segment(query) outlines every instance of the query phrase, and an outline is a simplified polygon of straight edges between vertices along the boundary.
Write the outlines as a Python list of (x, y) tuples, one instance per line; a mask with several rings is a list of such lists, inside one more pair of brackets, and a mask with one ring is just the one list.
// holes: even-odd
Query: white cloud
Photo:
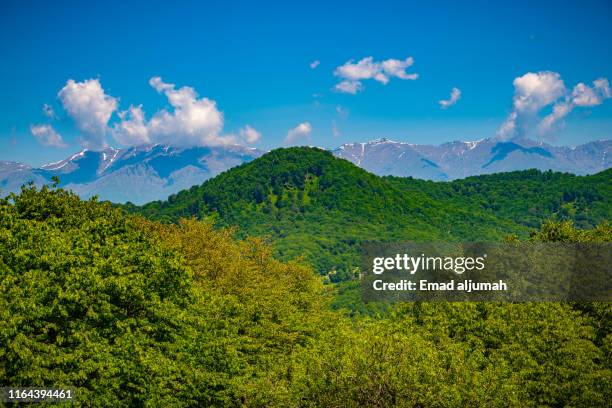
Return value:
[(334, 73), (336, 76), (350, 80), (361, 80), (370, 79), (382, 71), (380, 64), (373, 61), (373, 57), (366, 57), (355, 63), (351, 59), (343, 65), (337, 67)]
[(161, 93), (161, 92), (173, 90), (175, 86), (174, 84), (164, 83), (161, 77), (157, 76), (156, 77), (152, 77), (149, 81), (149, 85), (153, 87), (156, 91)]
[(355, 94), (363, 89), (361, 82), (357, 81), (353, 81), (345, 80), (335, 85), (334, 89), (340, 92), (352, 94)]
[(301, 140), (308, 140), (312, 131), (311, 123), (307, 122), (303, 122), (294, 128), (288, 131), (286, 138), (284, 140), (284, 145), (290, 145), (297, 144)]
[(565, 94), (566, 90), (565, 86), (559, 74), (554, 72), (546, 71), (535, 73), (528, 73), (514, 80), (515, 92), (513, 103), (515, 108), (518, 112), (536, 112), (545, 106), (550, 104), (560, 97)]
[(384, 73), (391, 77), (396, 77), (400, 79), (407, 80), (415, 80), (418, 78), (418, 74), (414, 73), (410, 74), (406, 73), (406, 69), (413, 65), (414, 61), (413, 57), (409, 57), (405, 60), (389, 59), (382, 62), (382, 69)]
[(611, 98), (611, 92), (608, 80), (605, 78), (601, 78), (593, 81), (593, 87), (589, 87), (583, 83), (580, 83), (575, 86), (572, 92), (571, 99), (572, 104), (576, 106), (589, 107), (600, 105), (606, 99)]
[(316, 61), (312, 61), (309, 65), (311, 69), (315, 69), (320, 65), (320, 61), (318, 60), (314, 60)]
[(44, 146), (61, 147), (67, 147), (63, 140), (60, 134), (55, 131), (51, 125), (31, 125), (30, 128), (31, 133), (34, 137), (40, 144)]
[(250, 126), (248, 125), (247, 125), (241, 129), (239, 133), (241, 138), (248, 144), (253, 144), (259, 142), (261, 139), (262, 134)]
[[(565, 117), (571, 113), (576, 107), (590, 107), (602, 104), (604, 100), (611, 97), (610, 87), (607, 78), (600, 78), (594, 81), (591, 87), (579, 82), (570, 93), (566, 88), (559, 74), (554, 72), (544, 71), (536, 73), (528, 73), (514, 80), (515, 93), (513, 100), (513, 110), (498, 131), (498, 137), (505, 139), (525, 137), (532, 127), (537, 123), (537, 129), (540, 136), (547, 136), (553, 131), (563, 126)], [(541, 110), (552, 104), (552, 111), (542, 119), (538, 115)]]
[(42, 107), (42, 111), (45, 116), (53, 120), (57, 118), (57, 117), (53, 108), (53, 107), (45, 103)]
[(451, 91), (450, 96), (448, 100), (441, 100), (438, 102), (440, 105), (441, 109), (446, 109), (451, 106), (455, 105), (460, 98), (461, 96), (461, 92), (458, 88), (454, 87)]
[(409, 67), (413, 65), (414, 61), (412, 57), (409, 57), (404, 60), (389, 59), (379, 62), (374, 61), (373, 57), (370, 56), (362, 59), (355, 63), (351, 60), (336, 68), (334, 75), (342, 79), (335, 87), (337, 91), (351, 94), (355, 94), (363, 89), (362, 82), (364, 80), (373, 79), (383, 84), (387, 84), (393, 77), (405, 80), (414, 80), (418, 78), (418, 74), (405, 72)]
[(601, 78), (594, 81), (592, 88), (582, 83), (578, 83), (573, 89), (570, 95), (566, 95), (564, 99), (556, 103), (553, 107), (552, 112), (543, 119), (538, 126), (538, 130), (541, 136), (546, 136), (553, 131), (564, 126), (564, 118), (572, 112), (577, 107), (593, 107), (601, 104), (607, 99), (611, 97), (609, 84), (607, 78)]
[(142, 109), (142, 105), (137, 106), (132, 106), (126, 111), (119, 112), (120, 121), (115, 124), (112, 133), (114, 138), (118, 143), (129, 146), (133, 146), (147, 144), (151, 142), (149, 134), (149, 130), (146, 122), (144, 113)]
[(117, 100), (109, 95), (106, 95), (98, 79), (92, 79), (81, 82), (76, 82), (70, 78), (67, 83), (60, 91), (58, 95), (62, 103), (64, 108), (75, 122), (81, 133), (81, 141), (84, 147), (95, 149), (102, 148), (107, 145), (106, 140), (107, 124), (112, 114), (117, 108)]
[(223, 114), (217, 109), (216, 102), (205, 97), (200, 98), (192, 87), (185, 86), (175, 90), (175, 84), (164, 83), (160, 77), (153, 77), (149, 82), (157, 91), (165, 95), (174, 110), (170, 111), (164, 109), (156, 113), (148, 123), (148, 127), (151, 139), (157, 142), (178, 145), (224, 145), (236, 142), (231, 136), (220, 136), (224, 121)]
[(612, 98), (612, 94), (608, 79), (606, 78), (599, 78), (593, 82), (595, 89), (602, 95), (604, 99)]
[(544, 107), (552, 103), (566, 93), (566, 88), (558, 73), (546, 71), (535, 73), (528, 73), (520, 77), (517, 77), (513, 82), (515, 89), (513, 100), (513, 110), (499, 130), (498, 137), (505, 139), (511, 139), (515, 137), (524, 137), (528, 129), (537, 117), (538, 112)]
[(571, 103), (565, 102), (559, 102), (553, 106), (552, 112), (548, 115), (544, 117), (538, 126), (538, 130), (541, 136), (545, 136), (562, 124), (562, 120), (572, 111), (574, 107)]
[[(216, 146), (236, 143), (237, 137), (222, 134), (224, 122), (223, 114), (217, 107), (216, 102), (205, 97), (200, 97), (192, 87), (186, 86), (177, 89), (174, 84), (164, 82), (160, 77), (152, 77), (149, 82), (152, 87), (167, 98), (170, 108), (160, 110), (147, 120), (142, 105), (131, 106), (126, 110), (118, 111), (118, 120), (109, 125), (112, 115), (118, 108), (118, 99), (106, 94), (98, 79), (92, 79), (79, 82), (70, 79), (58, 94), (64, 108), (75, 122), (81, 133), (81, 142), (84, 148), (99, 149), (107, 146), (106, 138), (109, 133), (119, 144), (128, 146), (152, 143), (164, 143), (179, 146)], [(261, 134), (248, 125), (240, 131), (241, 138), (248, 143), (254, 143), (261, 138)], [(50, 112), (51, 106), (44, 105), (43, 112)]]
[(518, 115), (516, 111), (512, 111), (507, 118), (503, 123), (497, 133), (498, 137), (502, 139), (505, 139), (509, 137), (513, 137), (516, 133), (516, 124)]
[(572, 103), (577, 106), (593, 106), (597, 105), (601, 103), (601, 98), (594, 88), (589, 87), (583, 83), (578, 83), (574, 88), (572, 92), (571, 99)]
[[(136, 145), (150, 143), (165, 143), (180, 146), (198, 146), (202, 145), (215, 146), (232, 144), (236, 142), (236, 138), (230, 135), (222, 135), (224, 120), (222, 112), (217, 109), (216, 102), (205, 97), (200, 98), (193, 88), (186, 86), (176, 89), (174, 84), (166, 83), (159, 77), (152, 77), (149, 82), (152, 87), (167, 98), (172, 110), (161, 109), (147, 121), (141, 106), (135, 107), (131, 106), (128, 111), (119, 112), (120, 121), (113, 127), (113, 136), (117, 142), (126, 145)], [(252, 131), (250, 137), (254, 137)]]

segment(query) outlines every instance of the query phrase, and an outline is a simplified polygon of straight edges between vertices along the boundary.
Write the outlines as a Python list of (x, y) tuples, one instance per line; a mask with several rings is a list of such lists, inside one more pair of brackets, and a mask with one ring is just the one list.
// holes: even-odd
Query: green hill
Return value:
[[(0, 383), (18, 387), (72, 388), (75, 406), (250, 407), (604, 407), (612, 396), (612, 344), (610, 303), (529, 302), (525, 303), (472, 302), (412, 302), (395, 304), (385, 316), (348, 315), (328, 307), (333, 292), (302, 262), (281, 262), (274, 258), (269, 247), (258, 239), (235, 240), (228, 229), (215, 229), (211, 223), (188, 220), (175, 224), (161, 224), (130, 216), (106, 203), (84, 201), (63, 189), (29, 187), (0, 201)], [(589, 231), (575, 230), (569, 222), (548, 222), (531, 239), (539, 241), (609, 242), (612, 236), (609, 224)]]
[(447, 183), (396, 177), (386, 177), (393, 185), (405, 191), (415, 191), (422, 192), (439, 201), (493, 214), (497, 217), (538, 229), (543, 219), (553, 216), (562, 219), (572, 219), (578, 228), (592, 228), (601, 222), (610, 219), (610, 205), (612, 201), (612, 169), (588, 176), (578, 176), (566, 173), (544, 172), (532, 169), (528, 170), (471, 177)]
[[(348, 162), (320, 149), (301, 147), (275, 150), (251, 162), (234, 168), (202, 184), (174, 195), (164, 202), (153, 202), (141, 207), (126, 205), (127, 209), (155, 220), (175, 222), (181, 218), (214, 216), (219, 226), (237, 226), (242, 236), (267, 236), (274, 242), (277, 256), (286, 259), (304, 256), (320, 273), (329, 274), (333, 281), (349, 279), (359, 262), (358, 249), (361, 242), (369, 240), (397, 241), (408, 240), (498, 240), (509, 234), (526, 236), (530, 226), (538, 225), (542, 219), (554, 214), (574, 216), (588, 225), (609, 217), (610, 189), (609, 185), (610, 172), (588, 177), (578, 177), (566, 174), (531, 171), (471, 178), (450, 183), (435, 183), (418, 180), (375, 176)], [(536, 212), (529, 212), (532, 205)]]

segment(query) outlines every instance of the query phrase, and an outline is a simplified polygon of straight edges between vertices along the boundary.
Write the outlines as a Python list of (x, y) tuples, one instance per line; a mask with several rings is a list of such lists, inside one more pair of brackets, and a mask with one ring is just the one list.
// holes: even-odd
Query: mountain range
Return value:
[(582, 228), (590, 228), (610, 218), (612, 195), (612, 168), (588, 177), (549, 171), (529, 170), (478, 176), (447, 182), (435, 182), (403, 177), (377, 176), (323, 149), (298, 147), (273, 150), (252, 161), (233, 168), (199, 185), (170, 196), (168, 200), (150, 202), (143, 206), (124, 205), (125, 210), (164, 222), (175, 222), (182, 218), (213, 218), (218, 226), (238, 227), (237, 232), (243, 236), (262, 236), (272, 240), (278, 257), (282, 259), (306, 258), (320, 273), (329, 274), (332, 280), (350, 279), (353, 269), (359, 266), (359, 249), (362, 242), (370, 240), (386, 242), (421, 241), (501, 240), (510, 233), (526, 239), (531, 228), (538, 228), (543, 221), (553, 216), (559, 219), (569, 219)]
[(101, 151), (83, 150), (61, 161), (47, 164), (39, 168), (33, 168), (23, 163), (0, 161), (0, 192), (4, 195), (10, 192), (18, 192), (22, 184), (32, 181), (38, 185), (49, 183), (53, 176), (59, 177), (62, 187), (73, 191), (83, 198), (88, 198), (95, 195), (101, 199), (119, 203), (130, 202), (138, 204), (165, 198), (172, 194), (202, 182), (230, 168), (260, 156), (263, 152), (256, 149), (239, 146), (182, 148), (166, 145), (156, 144), (123, 149), (107, 148)]
[(491, 138), (468, 142), (455, 141), (438, 145), (420, 145), (394, 141), (383, 138), (369, 142), (345, 144), (334, 150), (334, 155), (348, 160), (372, 173), (379, 175), (407, 176), (429, 180), (452, 180), (477, 175), (528, 169), (550, 170), (571, 173), (579, 175), (591, 174), (602, 171), (612, 166), (612, 140), (596, 141), (573, 147), (559, 147), (527, 139), (504, 141)]
[[(261, 156), (265, 151), (239, 146), (181, 148), (167, 145), (157, 144), (118, 149), (110, 147), (100, 151), (83, 150), (63, 160), (36, 168), (18, 162), (0, 161), (0, 196), (19, 191), (20, 186), (30, 181), (37, 185), (48, 184), (53, 176), (59, 177), (62, 187), (70, 189), (85, 199), (95, 195), (101, 199), (119, 203), (131, 202), (137, 204), (163, 199), (182, 190), (201, 183), (228, 169)], [(440, 145), (420, 145), (383, 139), (368, 142), (344, 144), (332, 151), (335, 156), (345, 159), (366, 170), (377, 175), (408, 176), (421, 179), (441, 181), (458, 179), (474, 175), (529, 169), (552, 170), (582, 175), (595, 173), (612, 167), (611, 154), (612, 140), (590, 142), (576, 147), (559, 147), (526, 139), (511, 141), (500, 141), (492, 138), (469, 142), (454, 141)]]

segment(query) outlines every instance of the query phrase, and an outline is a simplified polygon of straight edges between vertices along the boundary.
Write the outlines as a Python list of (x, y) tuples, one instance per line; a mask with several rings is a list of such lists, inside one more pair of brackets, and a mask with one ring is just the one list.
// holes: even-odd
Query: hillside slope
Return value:
[(476, 177), (450, 182), (435, 182), (404, 178), (375, 176), (345, 160), (334, 157), (330, 152), (314, 148), (299, 147), (275, 150), (253, 161), (231, 169), (202, 184), (169, 197), (167, 201), (156, 201), (140, 207), (129, 205), (124, 208), (155, 220), (175, 222), (181, 218), (213, 216), (219, 226), (237, 226), (241, 236), (266, 236), (274, 242), (277, 257), (288, 259), (304, 256), (320, 273), (327, 274), (333, 281), (350, 279), (359, 261), (358, 251), (361, 241), (498, 240), (509, 234), (527, 235), (529, 228), (538, 226), (544, 219), (554, 216), (563, 219), (573, 219), (579, 226), (588, 227), (610, 218), (612, 169), (589, 177), (533, 170)]
[[(272, 257), (269, 247), (257, 239), (236, 241), (227, 230), (218, 231), (208, 222), (187, 221), (163, 225), (128, 216), (107, 203), (83, 200), (63, 189), (27, 187), (0, 204), (0, 382), (21, 388), (36, 384), (68, 384), (74, 392), (74, 406), (261, 407), (536, 407), (604, 407), (611, 397), (610, 303), (527, 302), (523, 303), (479, 302), (408, 302), (389, 305), (389, 312), (374, 319), (328, 309), (331, 292), (311, 270), (300, 262), (282, 263)], [(539, 241), (610, 242), (612, 231), (609, 226), (589, 231), (577, 231), (568, 223), (547, 223), (534, 238)]]
[(571, 174), (548, 171), (544, 172), (533, 169), (529, 170), (469, 177), (451, 182), (436, 182), (398, 177), (384, 177), (392, 185), (406, 192), (415, 192), (424, 193), (437, 201), (446, 205), (453, 205), (491, 214), (498, 218), (507, 220), (530, 227), (538, 228), (543, 220), (552, 216), (562, 219), (571, 219), (579, 228), (591, 228), (606, 220), (610, 220), (612, 209), (612, 168), (590, 176), (578, 176)]
[(267, 236), (274, 241), (278, 257), (285, 259), (303, 256), (311, 262), (319, 272), (330, 275), (331, 280), (342, 280), (350, 277), (359, 260), (358, 249), (360, 243), (369, 240), (399, 241), (404, 240), (497, 240), (509, 233), (526, 234), (528, 229), (511, 221), (500, 219), (484, 211), (474, 211), (474, 207), (436, 200), (427, 193), (415, 190), (409, 191), (384, 178), (373, 175), (345, 160), (336, 158), (329, 152), (319, 149), (302, 147), (275, 150), (253, 161), (229, 170), (197, 187), (182, 191), (163, 202), (153, 202), (141, 207), (125, 206), (129, 211), (136, 212), (152, 219), (174, 222), (183, 217), (205, 217), (214, 214), (220, 226), (239, 226), (239, 233), (244, 235)]

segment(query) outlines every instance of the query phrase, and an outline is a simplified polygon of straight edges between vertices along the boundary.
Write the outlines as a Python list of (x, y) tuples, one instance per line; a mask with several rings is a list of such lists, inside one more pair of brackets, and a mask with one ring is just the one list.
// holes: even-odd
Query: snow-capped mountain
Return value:
[[(179, 148), (173, 146), (156, 144), (122, 149), (108, 148), (102, 151), (83, 150), (63, 160), (36, 168), (20, 163), (0, 160), (0, 196), (19, 191), (22, 184), (32, 181), (37, 185), (49, 184), (52, 176), (59, 176), (62, 187), (70, 189), (85, 199), (95, 195), (101, 199), (121, 203), (129, 201), (138, 204), (164, 199), (181, 190), (197, 185), (227, 169), (252, 160), (262, 155), (264, 151), (240, 146)], [(437, 145), (419, 145), (382, 139), (368, 142), (345, 144), (334, 150), (334, 154), (378, 175), (411, 176), (417, 178), (433, 180), (450, 180), (474, 175), (536, 168), (543, 170), (549, 169), (577, 174), (592, 174), (612, 167), (612, 140), (591, 142), (575, 147), (558, 147), (530, 140), (510, 141), (503, 142), (495, 139), (486, 139), (468, 142), (456, 141)]]
[(182, 148), (158, 144), (121, 149), (107, 148), (102, 151), (83, 150), (61, 161), (47, 164), (39, 168), (32, 168), (22, 163), (0, 161), (0, 194), (19, 191), (21, 185), (31, 180), (37, 185), (48, 184), (52, 176), (59, 176), (62, 187), (70, 189), (82, 197), (86, 198), (96, 195), (101, 199), (121, 203), (129, 201), (138, 204), (165, 198), (174, 193), (201, 183), (225, 170), (260, 156), (263, 152), (256, 149), (239, 146)]
[(346, 159), (371, 172), (380, 175), (409, 176), (417, 178), (435, 180), (450, 180), (475, 175), (528, 169), (532, 168), (568, 172), (576, 174), (592, 174), (612, 167), (612, 161), (610, 153), (612, 149), (612, 140), (590, 142), (576, 147), (559, 147), (526, 139), (510, 141), (501, 141), (492, 138), (466, 142), (456, 141), (437, 145), (420, 145), (393, 141), (384, 138), (364, 143), (355, 143), (345, 144), (334, 150), (336, 156)]

